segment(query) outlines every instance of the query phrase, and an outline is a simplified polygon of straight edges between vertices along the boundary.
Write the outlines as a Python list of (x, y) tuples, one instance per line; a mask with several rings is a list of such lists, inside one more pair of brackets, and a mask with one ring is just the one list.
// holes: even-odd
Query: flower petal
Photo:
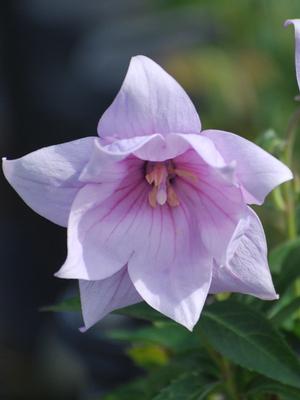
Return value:
[(188, 143), (189, 147), (193, 149), (201, 158), (205, 163), (213, 167), (218, 168), (223, 168), (227, 166), (222, 156), (215, 146), (214, 142), (207, 137), (203, 135), (196, 135), (192, 134), (186, 135), (177, 134), (176, 136), (177, 140), (181, 139), (182, 142)]
[(296, 42), (295, 49), (295, 57), (296, 73), (299, 90), (300, 90), (300, 19), (292, 19), (285, 21), (285, 22), (284, 26), (286, 27), (291, 24), (293, 24), (295, 29), (295, 38)]
[(213, 141), (217, 149), (221, 154), (227, 163), (234, 161), (236, 162), (236, 179), (241, 184), (245, 200), (249, 204), (262, 204), (267, 194), (277, 186), (286, 181), (292, 179), (292, 174), (288, 167), (271, 155), (253, 143), (237, 135), (228, 132), (216, 130), (208, 130), (201, 132)]
[(171, 159), (184, 152), (190, 147), (188, 143), (181, 138), (180, 135), (174, 134), (170, 134), (165, 137), (160, 134), (152, 134), (154, 135), (143, 136), (117, 140), (111, 144), (102, 146), (102, 151), (107, 153), (114, 157), (123, 158), (127, 155), (132, 153), (137, 157), (143, 160), (152, 161), (163, 161)]
[(191, 179), (179, 176), (174, 184), (174, 189), (181, 201), (188, 205), (191, 210), (194, 210), (194, 217), (198, 222), (201, 240), (212, 256), (220, 262), (224, 262), (226, 255), (226, 250), (229, 243), (239, 221), (247, 212), (240, 188), (233, 182), (231, 182), (232, 171), (227, 172), (226, 169), (212, 167), (203, 161), (195, 151), (191, 150), (177, 157), (174, 161), (176, 167), (184, 171), (188, 171), (193, 174), (195, 178)]
[(79, 282), (82, 312), (85, 326), (82, 330), (86, 330), (96, 323), (113, 310), (131, 305), (140, 302), (142, 300), (131, 281), (128, 274), (127, 265), (119, 271), (107, 279), (94, 281), (80, 280)]
[[(129, 275), (141, 297), (152, 307), (191, 330), (198, 320), (207, 296), (211, 280), (212, 260), (202, 245), (199, 236), (198, 226), (192, 212), (181, 203), (180, 207), (173, 208), (161, 207), (151, 210), (151, 223), (147, 225), (149, 231), (140, 238), (144, 241), (144, 246), (134, 253), (128, 264)], [(145, 224), (147, 219), (142, 222)]]
[(3, 169), (5, 177), (29, 207), (44, 217), (57, 224), (66, 227), (72, 202), (83, 183), (79, 181), (79, 177), (92, 152), (93, 145), (96, 138), (91, 137), (77, 140), (66, 143), (43, 148), (16, 160), (11, 160), (3, 159)]
[(78, 194), (73, 203), (70, 215), (68, 229), (68, 255), (65, 263), (55, 276), (63, 278), (96, 280), (108, 278), (126, 265), (133, 251), (135, 237), (131, 237), (140, 222), (138, 218), (143, 204), (147, 204), (148, 186), (144, 177), (143, 162), (135, 158), (130, 158), (120, 162), (127, 171), (132, 168), (125, 180), (122, 172), (118, 186), (115, 180), (98, 184), (87, 184)]
[(128, 71), (119, 93), (112, 104), (103, 115), (98, 124), (98, 133), (101, 138), (105, 138), (110, 137), (109, 140), (120, 139), (153, 134), (158, 133), (166, 135), (172, 132), (191, 133), (199, 133), (201, 129), (200, 121), (194, 106), (188, 96), (179, 84), (155, 62), (144, 56), (136, 56), (131, 59)]
[(214, 265), (212, 282), (211, 284), (210, 293), (227, 292), (238, 292), (252, 295), (265, 300), (273, 300), (278, 298), (273, 285), (267, 259), (267, 246), (263, 228), (259, 219), (253, 210), (249, 209), (248, 217), (241, 221), (237, 228), (234, 236), (228, 248), (227, 257), (227, 261), (225, 265)]
[(216, 148), (212, 140), (202, 135), (170, 133), (169, 135), (164, 137), (160, 134), (156, 134), (125, 139), (117, 140), (111, 144), (103, 145), (98, 142), (96, 146), (102, 159), (104, 154), (116, 160), (124, 158), (131, 153), (142, 160), (155, 161), (163, 161), (174, 158), (179, 155), (184, 153), (192, 147), (206, 163), (217, 168), (224, 169), (228, 168), (228, 166), (221, 155)]

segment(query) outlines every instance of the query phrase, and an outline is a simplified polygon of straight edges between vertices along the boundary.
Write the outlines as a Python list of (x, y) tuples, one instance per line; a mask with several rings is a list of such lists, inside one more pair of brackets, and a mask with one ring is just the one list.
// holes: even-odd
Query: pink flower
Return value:
[(201, 130), (201, 123), (192, 102), (179, 84), (153, 61), (143, 56), (137, 56), (132, 59), (124, 82), (115, 100), (101, 118), (98, 127), (99, 138), (91, 137), (45, 148), (13, 161), (4, 160), (3, 165), (6, 178), (28, 205), (41, 215), (60, 225), (68, 227), (68, 257), (56, 276), (63, 278), (79, 279), (85, 327), (88, 328), (112, 310), (144, 300), (151, 306), (190, 329), (194, 326), (198, 319), (208, 293), (227, 291), (247, 293), (263, 299), (277, 299), (267, 262), (267, 251), (264, 233), (259, 218), (246, 204), (262, 204), (266, 195), (277, 185), (292, 178), (290, 170), (279, 161), (254, 144), (234, 134), (216, 130)]
[(295, 57), (296, 73), (298, 85), (300, 91), (300, 19), (290, 19), (285, 21), (284, 26), (286, 27), (291, 24), (293, 24), (295, 29), (295, 38), (296, 42), (295, 51)]

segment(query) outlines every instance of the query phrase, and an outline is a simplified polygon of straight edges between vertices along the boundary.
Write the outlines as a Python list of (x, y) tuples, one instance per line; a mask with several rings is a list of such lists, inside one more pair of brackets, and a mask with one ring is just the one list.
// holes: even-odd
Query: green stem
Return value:
[(199, 328), (198, 332), (199, 336), (204, 347), (208, 354), (212, 359), (215, 363), (221, 373), (225, 391), (226, 391), (229, 400), (241, 400), (235, 383), (235, 379), (234, 374), (232, 370), (232, 364), (228, 360), (223, 357), (217, 352), (213, 348), (208, 341), (205, 335), (204, 335)]
[(288, 238), (292, 240), (296, 238), (297, 236), (296, 215), (295, 209), (295, 205), (293, 191), (293, 185), (291, 181), (289, 181), (285, 183), (285, 188), (284, 186), (285, 191), (286, 203), (287, 225), (287, 230)]
[[(285, 191), (286, 202), (287, 228), (288, 238), (292, 240), (297, 237), (297, 232), (296, 215), (294, 182), (291, 181), (286, 182), (284, 187)], [(297, 128), (300, 122), (300, 107), (291, 117), (289, 121), (286, 133), (286, 143), (284, 155), (284, 159), (288, 166), (292, 169), (293, 167), (293, 151), (295, 140), (295, 136)], [(296, 296), (300, 296), (300, 280), (298, 279), (295, 283), (295, 292)]]
[(228, 395), (230, 400), (238, 400), (240, 399), (237, 388), (235, 383), (234, 374), (232, 369), (232, 365), (224, 358), (222, 358), (222, 373), (225, 386)]
[[(286, 202), (287, 224), (287, 231), (289, 239), (295, 239), (297, 236), (296, 215), (295, 208), (294, 189), (292, 181), (286, 182), (284, 187), (285, 189)], [(300, 107), (290, 118), (286, 132), (286, 143), (284, 155), (284, 159), (287, 165), (292, 169), (293, 165), (293, 151), (295, 139), (296, 129), (298, 127), (300, 120)]]

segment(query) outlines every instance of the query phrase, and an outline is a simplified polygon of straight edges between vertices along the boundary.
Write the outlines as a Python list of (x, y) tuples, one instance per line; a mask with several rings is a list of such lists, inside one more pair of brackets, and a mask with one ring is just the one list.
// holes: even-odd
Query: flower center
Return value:
[(151, 207), (155, 208), (157, 204), (162, 205), (167, 204), (172, 207), (176, 207), (180, 205), (179, 199), (174, 189), (173, 185), (174, 181), (177, 176), (183, 178), (190, 178), (194, 180), (197, 177), (192, 173), (185, 170), (176, 168), (171, 159), (165, 162), (148, 162), (146, 166), (146, 171), (145, 180), (153, 187), (149, 193), (148, 197), (149, 203)]

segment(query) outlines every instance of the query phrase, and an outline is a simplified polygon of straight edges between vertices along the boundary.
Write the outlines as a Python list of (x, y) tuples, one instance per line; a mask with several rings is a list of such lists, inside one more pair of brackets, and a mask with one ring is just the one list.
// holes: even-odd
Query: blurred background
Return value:
[[(284, 19), (300, 17), (300, 0), (150, 0), (7, 0), (0, 5), (0, 142), (1, 156), (16, 158), (42, 147), (96, 134), (97, 122), (116, 94), (122, 82), (131, 56), (138, 54), (147, 55), (163, 66), (188, 92), (199, 111), (203, 128), (216, 128), (231, 131), (256, 141), (276, 154), (289, 119), (296, 107), (294, 98), (298, 93), (294, 64), (294, 31), (283, 29)], [(112, 327), (132, 324), (130, 320), (111, 315), (86, 334), (78, 333), (81, 322), (77, 314), (53, 314), (41, 312), (40, 308), (76, 293), (77, 284), (52, 277), (66, 258), (66, 231), (35, 214), (18, 197), (1, 176), (0, 181), (0, 272), (0, 399), (101, 399), (101, 394), (140, 373), (126, 356), (120, 344), (106, 340), (105, 333)], [(273, 215), (267, 204), (260, 214), (265, 224), (270, 246), (281, 240), (275, 225), (281, 224)], [(296, 155), (300, 150), (300, 145), (296, 143)]]

